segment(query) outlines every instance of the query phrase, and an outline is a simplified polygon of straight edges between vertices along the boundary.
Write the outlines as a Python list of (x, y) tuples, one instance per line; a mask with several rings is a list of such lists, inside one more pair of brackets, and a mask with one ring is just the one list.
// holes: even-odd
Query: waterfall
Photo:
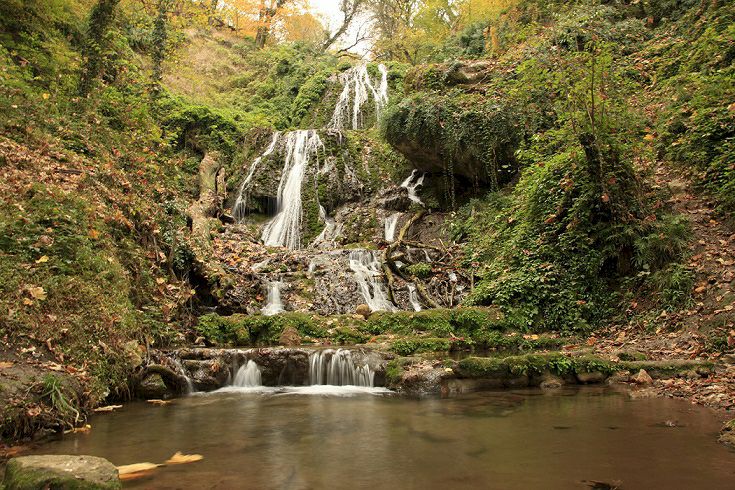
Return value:
[(258, 387), (262, 386), (261, 373), (260, 369), (254, 361), (248, 359), (247, 363), (242, 365), (238, 370), (232, 383), (232, 386), (239, 387)]
[(263, 242), (268, 246), (283, 246), (292, 250), (300, 248), (302, 213), (302, 201), (301, 190), (304, 177), (312, 155), (317, 153), (318, 149), (323, 147), (321, 140), (317, 132), (313, 130), (298, 130), (287, 133), (286, 138), (286, 153), (283, 170), (279, 184), (277, 202), (277, 214), (266, 226), (262, 235)]
[(390, 242), (394, 241), (396, 228), (399, 219), (402, 213), (395, 213), (385, 218), (384, 225), (384, 237), (386, 241)]
[(320, 219), (325, 225), (321, 232), (313, 241), (310, 245), (311, 248), (316, 248), (322, 245), (329, 246), (336, 246), (336, 239), (340, 234), (342, 230), (342, 224), (337, 224), (334, 219), (328, 216), (323, 206), (319, 204), (319, 215)]
[(407, 189), (410, 200), (418, 204), (423, 204), (423, 203), (417, 194), (417, 188), (423, 185), (425, 173), (423, 173), (417, 177), (418, 172), (415, 168), (410, 175), (402, 182), (401, 187), (402, 187)]
[(267, 303), (265, 307), (261, 310), (263, 315), (272, 316), (284, 311), (283, 305), (281, 299), (281, 288), (283, 283), (276, 281), (268, 283)]
[(188, 374), (180, 360), (177, 357), (172, 359), (174, 365), (184, 378), (187, 386), (186, 390), (186, 394), (193, 393), (197, 391), (193, 384), (192, 380)]
[(416, 311), (422, 311), (422, 306), (419, 300), (418, 295), (417, 289), (416, 285), (412, 283), (408, 283), (407, 288), (409, 295), (409, 301), (415, 312)]
[(245, 179), (242, 183), (239, 189), (238, 194), (232, 209), (232, 214), (237, 222), (241, 222), (247, 214), (247, 209), (248, 187), (261, 160), (271, 154), (274, 150), (279, 139), (280, 132), (276, 131), (273, 135), (271, 142), (265, 151), (252, 162), (248, 173)]
[(334, 385), (341, 386), (350, 385), (364, 387), (373, 387), (375, 373), (367, 363), (361, 366), (355, 366), (350, 350), (340, 349), (335, 350), (327, 349), (328, 350), (317, 351), (311, 354), (309, 358), (309, 380), (311, 385)]
[(349, 267), (353, 272), (359, 288), (365, 302), (369, 306), (372, 311), (394, 311), (396, 308), (388, 298), (387, 292), (381, 280), (382, 274), (382, 266), (375, 253), (368, 250), (358, 249), (350, 252), (349, 259)]
[(362, 125), (362, 108), (371, 95), (375, 104), (376, 118), (378, 118), (388, 100), (387, 68), (381, 64), (377, 66), (381, 76), (378, 87), (371, 81), (366, 64), (360, 64), (349, 69), (340, 75), (340, 81), (343, 87), (337, 102), (329, 127), (333, 129), (342, 130), (351, 123), (351, 129), (359, 129)]

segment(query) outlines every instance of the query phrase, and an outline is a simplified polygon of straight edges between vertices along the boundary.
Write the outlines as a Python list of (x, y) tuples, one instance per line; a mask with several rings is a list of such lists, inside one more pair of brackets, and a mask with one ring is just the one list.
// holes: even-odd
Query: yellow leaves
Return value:
[(49, 257), (47, 255), (43, 255), (38, 259), (34, 262), (37, 264), (45, 263), (49, 261)]
[(98, 240), (100, 236), (100, 232), (94, 229), (90, 229), (88, 232), (88, 237), (93, 240)]
[(43, 92), (42, 97), (44, 100), (48, 100), (50, 98), (50, 94), (48, 93), (44, 93)]
[(180, 452), (176, 452), (173, 456), (166, 461), (166, 464), (183, 464), (190, 463), (202, 460), (204, 456), (197, 454), (183, 454)]
[(120, 479), (124, 481), (131, 480), (143, 477), (147, 475), (152, 471), (156, 469), (167, 465), (186, 464), (196, 462), (202, 460), (204, 456), (197, 454), (184, 454), (180, 452), (177, 452), (163, 464), (159, 464), (147, 462), (118, 466), (117, 467)]
[(43, 287), (37, 286), (30, 286), (26, 288), (26, 291), (30, 297), (23, 298), (23, 304), (28, 306), (32, 306), (35, 302), (32, 300), (42, 301), (47, 298), (47, 294)]
[(119, 466), (117, 467), (120, 479), (124, 481), (140, 478), (162, 465), (145, 462), (143, 463), (139, 463)]
[(14, 366), (14, 364), (13, 362), (5, 361), (0, 361), (0, 370), (10, 368)]
[(69, 430), (64, 431), (64, 434), (75, 433), (87, 433), (91, 431), (92, 426), (89, 424), (85, 424), (85, 425), (81, 427), (77, 427)]
[(171, 404), (172, 402), (171, 400), (151, 399), (146, 401), (148, 402), (148, 403), (159, 406), (163, 406)]
[(94, 412), (99, 413), (107, 412), (111, 412), (115, 410), (123, 407), (123, 405), (110, 405), (106, 406), (100, 407), (94, 409)]

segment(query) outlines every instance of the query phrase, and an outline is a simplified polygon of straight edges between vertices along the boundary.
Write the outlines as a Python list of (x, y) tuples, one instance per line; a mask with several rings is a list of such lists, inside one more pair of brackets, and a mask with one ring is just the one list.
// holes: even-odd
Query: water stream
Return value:
[(418, 174), (420, 173), (414, 169), (410, 175), (401, 183), (401, 187), (407, 189), (410, 200), (418, 204), (423, 204), (417, 193), (418, 187), (422, 186), (425, 178), (425, 173)]
[(200, 454), (205, 458), (201, 462), (157, 468), (146, 478), (126, 483), (126, 487), (151, 489), (208, 488), (230, 489), (391, 488), (431, 490), (464, 489), (518, 490), (539, 489), (549, 490), (590, 489), (584, 481), (619, 482), (621, 489), (689, 489), (730, 490), (735, 482), (735, 454), (717, 443), (715, 437), (722, 422), (707, 409), (668, 399), (630, 399), (627, 395), (602, 388), (571, 389), (547, 393), (536, 390), (474, 393), (455, 398), (419, 400), (354, 392), (348, 397), (325, 396), (322, 385), (297, 391), (263, 392), (222, 392), (191, 396), (159, 408), (143, 403), (129, 403), (115, 413), (93, 416), (89, 433), (69, 434), (41, 448), (44, 453), (87, 454), (105, 457), (117, 465), (147, 462), (161, 463), (177, 451)]
[(353, 273), (364, 301), (370, 307), (371, 311), (393, 311), (397, 308), (388, 298), (388, 293), (382, 281), (382, 265), (375, 252), (368, 250), (358, 249), (350, 252), (349, 259), (349, 266)]
[(268, 316), (272, 316), (284, 311), (284, 309), (281, 298), (281, 289), (284, 284), (278, 281), (273, 281), (268, 284), (267, 300), (267, 304), (262, 310), (262, 314)]

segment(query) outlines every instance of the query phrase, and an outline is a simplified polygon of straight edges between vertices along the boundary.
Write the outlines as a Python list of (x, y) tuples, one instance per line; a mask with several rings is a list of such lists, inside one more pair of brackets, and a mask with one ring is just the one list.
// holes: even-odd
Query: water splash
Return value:
[(370, 307), (371, 311), (395, 311), (397, 307), (388, 299), (388, 295), (381, 280), (382, 274), (382, 266), (375, 253), (368, 250), (358, 249), (350, 252), (349, 259), (349, 267), (353, 271), (355, 279), (365, 302)]
[(263, 315), (272, 316), (284, 311), (283, 305), (281, 299), (281, 288), (284, 283), (277, 281), (273, 281), (268, 284), (267, 304), (261, 311)]
[(425, 178), (425, 173), (418, 174), (418, 172), (415, 168), (410, 175), (401, 183), (401, 187), (405, 188), (407, 189), (410, 200), (418, 204), (424, 205), (423, 203), (417, 194), (417, 190), (419, 186), (422, 186)]
[(265, 227), (262, 236), (262, 241), (268, 246), (283, 246), (292, 250), (300, 248), (301, 236), (302, 208), (302, 198), (301, 191), (306, 169), (309, 165), (311, 159), (323, 145), (318, 133), (314, 130), (299, 130), (286, 133), (286, 153), (283, 170), (278, 188), (277, 209), (277, 214)]
[(349, 69), (340, 75), (340, 81), (343, 87), (337, 102), (329, 127), (338, 130), (345, 129), (348, 125), (353, 129), (359, 129), (363, 124), (363, 106), (372, 95), (375, 105), (376, 119), (379, 117), (388, 100), (387, 68), (381, 64), (377, 66), (381, 76), (377, 89), (370, 77), (366, 64), (360, 64)]
[(395, 213), (385, 218), (384, 225), (384, 237), (386, 241), (391, 242), (395, 240), (395, 233), (398, 221), (402, 213)]
[(344, 349), (328, 349), (312, 353), (309, 358), (309, 377), (310, 385), (331, 385), (342, 386), (349, 385), (363, 387), (373, 387), (375, 374), (368, 364), (360, 365), (356, 365), (352, 358), (351, 351)]
[(422, 306), (420, 302), (418, 297), (418, 293), (416, 285), (412, 283), (408, 283), (407, 288), (409, 295), (409, 301), (414, 311), (422, 311)]
[(242, 365), (238, 370), (232, 383), (232, 386), (245, 388), (258, 387), (262, 386), (262, 381), (260, 368), (258, 366), (254, 361), (248, 360), (246, 364)]
[(247, 215), (248, 207), (247, 209), (248, 194), (249, 186), (252, 180), (256, 170), (261, 160), (274, 152), (281, 133), (277, 131), (273, 135), (271, 142), (265, 151), (253, 161), (246, 177), (240, 186), (237, 197), (232, 209), (232, 214), (237, 222), (241, 222)]

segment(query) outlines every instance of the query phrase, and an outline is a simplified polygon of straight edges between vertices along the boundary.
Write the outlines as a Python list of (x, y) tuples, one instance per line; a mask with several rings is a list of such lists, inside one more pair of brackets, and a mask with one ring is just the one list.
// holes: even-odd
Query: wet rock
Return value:
[(166, 385), (159, 374), (154, 374), (147, 377), (140, 383), (136, 389), (136, 395), (141, 398), (146, 399), (165, 399), (175, 395)]
[(409, 210), (412, 204), (409, 194), (407, 189), (402, 187), (394, 187), (385, 191), (380, 197), (380, 204), (383, 208), (388, 210), (404, 212)]
[(120, 489), (122, 485), (116, 467), (110, 462), (102, 458), (91, 456), (53, 455), (15, 457), (8, 462), (3, 483), (6, 490), (33, 490), (50, 488), (57, 490), (97, 490)]
[(631, 376), (629, 371), (619, 371), (612, 374), (606, 381), (608, 384), (627, 383), (631, 381)]
[(556, 389), (560, 388), (565, 384), (564, 380), (560, 377), (552, 374), (547, 374), (542, 379), (539, 384), (540, 388), (545, 389)]
[(301, 337), (296, 328), (289, 326), (284, 329), (279, 339), (279, 345), (284, 346), (296, 346), (301, 345), (302, 341)]
[(366, 304), (359, 304), (356, 308), (355, 312), (357, 315), (361, 315), (362, 317), (366, 319), (370, 316), (371, 312), (371, 311), (370, 307)]
[(601, 383), (605, 381), (606, 377), (602, 372), (598, 371), (594, 371), (592, 372), (577, 372), (576, 375), (577, 381), (582, 384), (590, 384)]
[(724, 424), (723, 428), (721, 429), (719, 439), (718, 439), (721, 443), (729, 446), (735, 448), (735, 419), (732, 419)]
[(653, 383), (653, 379), (644, 369), (640, 369), (639, 372), (631, 377), (631, 381), (639, 385), (649, 385)]

